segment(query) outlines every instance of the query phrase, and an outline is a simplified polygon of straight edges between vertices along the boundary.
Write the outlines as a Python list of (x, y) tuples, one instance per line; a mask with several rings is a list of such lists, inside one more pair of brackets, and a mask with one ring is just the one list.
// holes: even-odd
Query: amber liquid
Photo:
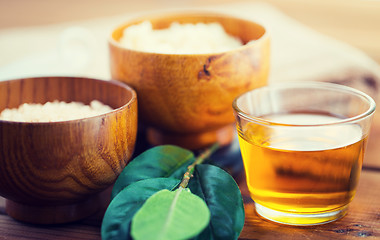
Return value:
[[(245, 168), (248, 187), (253, 200), (263, 206), (277, 211), (293, 213), (313, 213), (334, 211), (347, 205), (353, 198), (358, 181), (362, 165), (366, 138), (363, 139), (361, 127), (354, 124), (331, 127), (302, 127), (297, 130), (293, 127), (276, 127), (276, 128), (249, 123), (242, 129), (238, 129), (240, 145)], [(275, 122), (305, 124), (318, 122), (323, 124), (338, 119), (329, 115), (307, 114), (289, 114), (265, 116), (264, 118)]]

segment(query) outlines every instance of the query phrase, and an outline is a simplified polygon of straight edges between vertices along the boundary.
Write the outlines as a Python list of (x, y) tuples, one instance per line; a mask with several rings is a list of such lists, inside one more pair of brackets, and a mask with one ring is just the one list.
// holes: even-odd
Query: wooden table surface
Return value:
[[(245, 202), (246, 220), (244, 228), (239, 239), (357, 239), (380, 239), (380, 149), (378, 144), (380, 140), (380, 113), (376, 113), (374, 120), (359, 185), (354, 199), (350, 206), (348, 214), (342, 219), (332, 223), (313, 227), (293, 227), (276, 224), (260, 218), (255, 212), (253, 203), (248, 196), (243, 173), (238, 180)], [(271, 3), (290, 16), (307, 25), (323, 33), (344, 41), (362, 50), (380, 64), (380, 1), (374, 0), (329, 0), (313, 1), (291, 0), (267, 0)], [(49, 1), (38, 0), (32, 1), (22, 0), (14, 1), (0, 0), (0, 28), (28, 26), (89, 18), (157, 8), (164, 7), (173, 4), (197, 6), (215, 4), (233, 0), (181, 1), (166, 0), (162, 1), (151, 0), (134, 2), (118, 0), (110, 1), (93, 0), (79, 1), (70, 0), (64, 1), (53, 0)], [(100, 226), (103, 213), (106, 206), (95, 215), (79, 222), (67, 224), (50, 226), (40, 226), (18, 222), (7, 216), (5, 212), (5, 200), (0, 197), (0, 240), (7, 239), (100, 239)], [(103, 198), (107, 202), (109, 191), (105, 191)]]

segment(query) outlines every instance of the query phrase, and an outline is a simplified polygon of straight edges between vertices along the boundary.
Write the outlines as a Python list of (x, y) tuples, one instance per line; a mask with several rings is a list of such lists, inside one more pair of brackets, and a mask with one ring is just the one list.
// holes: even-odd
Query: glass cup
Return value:
[(336, 84), (316, 82), (275, 84), (253, 90), (241, 95), (234, 100), (233, 105), (238, 133), (240, 147), (243, 159), (247, 183), (250, 194), (255, 203), (257, 213), (267, 219), (280, 223), (292, 225), (315, 225), (329, 222), (339, 219), (346, 214), (349, 203), (354, 197), (360, 174), (372, 117), (376, 107), (374, 100), (364, 93), (349, 87)]

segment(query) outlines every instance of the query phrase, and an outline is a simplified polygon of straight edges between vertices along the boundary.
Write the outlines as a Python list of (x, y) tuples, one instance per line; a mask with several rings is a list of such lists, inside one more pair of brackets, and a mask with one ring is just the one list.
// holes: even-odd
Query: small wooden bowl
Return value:
[(87, 104), (96, 99), (114, 108), (111, 112), (93, 117), (67, 121), (38, 123), (24, 122), (0, 121), (0, 195), (6, 198), (6, 211), (11, 217), (23, 221), (41, 224), (52, 224), (68, 222), (78, 220), (94, 213), (99, 207), (97, 194), (112, 184), (129, 161), (134, 150), (137, 131), (137, 99), (135, 91), (124, 84), (114, 81), (105, 81), (86, 78), (56, 77), (43, 77), (41, 78), (30, 78), (0, 82), (0, 111), (6, 108), (15, 108), (24, 103), (43, 103), (56, 100), (69, 102), (78, 101)]
[[(223, 145), (231, 142), (234, 136), (232, 102), (234, 98), (244, 92), (261, 86), (266, 85), (269, 71), (270, 44), (268, 35), (264, 27), (256, 23), (249, 21), (219, 14), (205, 13), (177, 13), (144, 17), (127, 22), (113, 31), (109, 41), (110, 57), (110, 66), (112, 78), (126, 83), (135, 89), (139, 97), (139, 118), (143, 124), (147, 126), (148, 141), (154, 145), (171, 143), (190, 149), (199, 149), (216, 142)], [(124, 48), (119, 42), (125, 28), (146, 20), (151, 21), (154, 29), (167, 28), (172, 22), (187, 23), (202, 23), (218, 22), (223, 26), (227, 33), (240, 38), (245, 45), (230, 51), (210, 54), (164, 54), (143, 52)], [(252, 40), (257, 40), (250, 44), (245, 44)]]

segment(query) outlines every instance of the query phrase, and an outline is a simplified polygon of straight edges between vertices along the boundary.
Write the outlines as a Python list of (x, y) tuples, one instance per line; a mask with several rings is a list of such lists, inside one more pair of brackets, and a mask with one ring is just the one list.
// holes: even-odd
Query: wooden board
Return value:
[[(353, 201), (350, 206), (348, 214), (338, 221), (328, 224), (310, 227), (298, 227), (286, 226), (270, 222), (259, 217), (255, 211), (253, 202), (249, 198), (243, 175), (241, 177), (240, 186), (245, 202), (246, 221), (242, 232), (239, 238), (240, 240), (269, 239), (355, 239), (373, 239), (380, 238), (380, 187), (378, 183), (380, 182), (380, 171), (363, 170), (357, 193)], [(42, 240), (55, 239), (100, 239), (100, 228), (103, 212), (107, 204), (109, 195), (109, 190), (104, 193), (104, 209), (88, 219), (75, 223), (50, 226), (46, 226), (26, 224), (14, 220), (5, 214), (4, 208), (5, 202), (3, 198), (0, 198), (0, 239), (38, 239)]]

